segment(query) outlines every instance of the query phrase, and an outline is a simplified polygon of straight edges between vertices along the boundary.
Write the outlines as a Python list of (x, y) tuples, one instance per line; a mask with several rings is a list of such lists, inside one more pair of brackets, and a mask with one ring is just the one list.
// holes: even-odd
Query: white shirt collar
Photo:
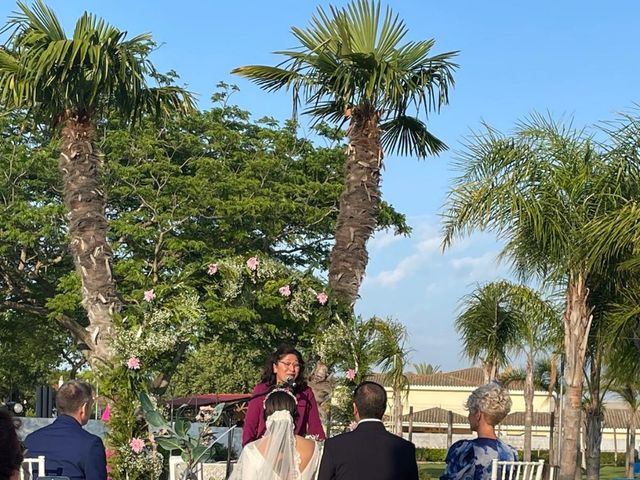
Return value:
[(361, 423), (370, 422), (376, 422), (383, 423), (382, 420), (375, 418), (364, 418), (359, 421), (358, 424), (359, 426)]

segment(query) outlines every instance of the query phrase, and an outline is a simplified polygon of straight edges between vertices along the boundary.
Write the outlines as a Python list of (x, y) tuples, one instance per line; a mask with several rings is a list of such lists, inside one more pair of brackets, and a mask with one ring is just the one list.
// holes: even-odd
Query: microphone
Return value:
[(294, 377), (290, 376), (289, 376), (284, 379), (284, 386), (294, 389), (297, 385), (297, 384)]

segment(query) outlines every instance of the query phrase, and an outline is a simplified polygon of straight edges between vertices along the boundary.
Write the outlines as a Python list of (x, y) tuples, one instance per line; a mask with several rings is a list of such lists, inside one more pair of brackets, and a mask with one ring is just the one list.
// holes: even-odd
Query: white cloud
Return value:
[(367, 243), (367, 247), (368, 251), (378, 251), (383, 249), (405, 238), (401, 235), (395, 235), (392, 229), (386, 229), (381, 231), (376, 232), (373, 237), (369, 239)]
[(502, 278), (507, 275), (507, 271), (504, 266), (498, 263), (497, 258), (497, 252), (493, 252), (489, 251), (479, 256), (469, 256), (453, 258), (449, 261), (451, 268), (463, 275), (465, 280), (469, 282), (496, 280), (498, 277)]

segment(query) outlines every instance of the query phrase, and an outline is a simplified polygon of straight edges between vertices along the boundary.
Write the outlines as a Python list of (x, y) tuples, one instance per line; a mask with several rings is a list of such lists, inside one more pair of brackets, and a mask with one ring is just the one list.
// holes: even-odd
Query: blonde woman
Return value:
[(477, 438), (470, 440), (462, 440), (453, 444), (448, 451), (446, 461), (447, 465), (444, 474), (439, 478), (443, 480), (489, 480), (491, 476), (491, 468), (492, 460), (496, 458), (502, 461), (517, 461), (517, 451), (512, 447), (498, 439), (494, 428), (507, 416), (511, 408), (512, 404), (508, 391), (497, 383), (491, 383), (479, 387), (473, 391), (466, 403), (465, 407), (469, 412), (468, 417), (471, 430), (477, 432)]

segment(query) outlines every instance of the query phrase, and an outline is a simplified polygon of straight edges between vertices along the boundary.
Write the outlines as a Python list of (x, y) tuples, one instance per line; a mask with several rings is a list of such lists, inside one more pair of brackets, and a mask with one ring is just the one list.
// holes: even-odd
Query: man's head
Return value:
[(366, 381), (359, 384), (356, 388), (353, 395), (354, 413), (357, 421), (368, 418), (382, 419), (387, 406), (387, 394), (383, 387), (376, 382)]
[(59, 414), (64, 414), (74, 417), (81, 425), (85, 425), (89, 420), (91, 413), (91, 409), (93, 402), (93, 393), (91, 385), (83, 381), (77, 380), (70, 380), (62, 385), (58, 390), (56, 396), (56, 406)]

